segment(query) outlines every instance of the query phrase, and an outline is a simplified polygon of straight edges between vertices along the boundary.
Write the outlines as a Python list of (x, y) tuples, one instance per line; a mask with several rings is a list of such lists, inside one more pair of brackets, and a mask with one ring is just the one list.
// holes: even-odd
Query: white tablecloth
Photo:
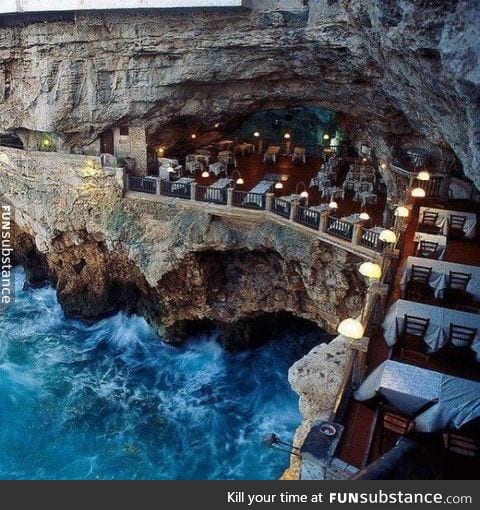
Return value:
[(397, 409), (409, 415), (413, 415), (428, 403), (433, 402), (439, 398), (441, 388), (442, 374), (427, 370), (422, 370), (414, 366), (388, 360), (379, 365), (365, 380), (354, 394), (356, 400), (363, 401), (372, 398), (379, 393), (384, 396), (389, 403)]
[(272, 160), (270, 161), (276, 162), (277, 158), (277, 154), (278, 155), (280, 151), (280, 147), (276, 146), (269, 146), (266, 151), (264, 155), (263, 161)]
[(427, 241), (431, 242), (438, 243), (437, 254), (438, 259), (443, 259), (445, 253), (447, 242), (447, 237), (443, 235), (438, 235), (421, 232), (415, 232), (414, 239), (414, 243), (420, 243), (420, 241)]
[(209, 165), (209, 172), (214, 174), (217, 175), (218, 175), (226, 170), (226, 166), (225, 163), (219, 161)]
[(459, 325), (477, 329), (477, 334), (473, 342), (472, 348), (479, 358), (480, 352), (480, 314), (469, 313), (400, 299), (393, 304), (389, 310), (382, 324), (385, 342), (392, 347), (397, 341), (397, 336), (402, 330), (405, 314), (422, 318), (431, 319), (425, 337), (425, 342), (428, 346), (431, 352), (437, 351), (445, 345), (448, 340), (449, 330), (450, 324)]
[(405, 290), (408, 281), (410, 276), (412, 265), (427, 267), (433, 269), (429, 281), (429, 286), (435, 290), (435, 297), (441, 297), (441, 291), (447, 287), (448, 281), (448, 276), (450, 271), (463, 273), (472, 275), (466, 290), (480, 300), (480, 267), (453, 263), (443, 261), (409, 256), (403, 270), (401, 285), (402, 290)]
[(421, 222), (423, 218), (423, 213), (426, 211), (431, 212), (438, 213), (438, 216), (436, 224), (441, 230), (444, 235), (447, 235), (449, 226), (448, 224), (448, 220), (451, 215), (465, 216), (466, 220), (464, 228), (465, 236), (466, 237), (471, 239), (475, 237), (476, 232), (476, 228), (477, 218), (475, 213), (460, 211), (454, 211), (441, 209), (421, 207), (419, 214), (419, 222)]
[(244, 142), (245, 143), (241, 143), (236, 146), (236, 151), (244, 155), (248, 153), (252, 153), (255, 152), (255, 147), (252, 143), (248, 143)]
[(270, 191), (275, 182), (268, 180), (262, 180), (255, 186), (250, 191), (246, 196), (243, 203), (256, 203), (260, 208), (262, 205), (262, 199), (259, 195), (263, 195)]
[(414, 366), (388, 360), (377, 367), (365, 380), (354, 395), (355, 399), (362, 401), (372, 398), (379, 393), (385, 398), (390, 405), (399, 411), (413, 417), (416, 413), (421, 412), (415, 418), (415, 429), (420, 432), (433, 432), (447, 429), (451, 427), (459, 428), (463, 425), (480, 416), (480, 383), (443, 374)]

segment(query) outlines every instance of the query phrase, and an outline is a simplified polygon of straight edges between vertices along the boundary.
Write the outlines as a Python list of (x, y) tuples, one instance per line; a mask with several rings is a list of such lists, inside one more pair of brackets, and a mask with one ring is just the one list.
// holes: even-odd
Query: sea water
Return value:
[(0, 316), (0, 479), (277, 479), (288, 465), (289, 455), (264, 446), (262, 439), (273, 432), (290, 442), (301, 419), (298, 409), (298, 400), (287, 382), (288, 368), (309, 349), (308, 339), (289, 336), (273, 339), (258, 349), (233, 354), (226, 351), (215, 341), (214, 334), (196, 335), (179, 348), (164, 344), (141, 317), (121, 313), (91, 325), (64, 317), (53, 288), (23, 289), (24, 273), (16, 271), (16, 303)]

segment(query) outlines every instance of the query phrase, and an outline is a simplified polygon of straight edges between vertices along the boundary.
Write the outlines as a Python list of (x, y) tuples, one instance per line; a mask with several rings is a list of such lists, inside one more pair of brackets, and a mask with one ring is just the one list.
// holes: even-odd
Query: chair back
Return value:
[(422, 220), (421, 225), (435, 226), (438, 219), (438, 212), (426, 211), (424, 211)]
[(478, 329), (454, 324), (450, 324), (449, 332), (448, 345), (452, 345), (458, 347), (471, 347), (474, 340), (477, 334)]
[(403, 331), (403, 335), (408, 335), (418, 337), (424, 339), (427, 330), (431, 319), (427, 319), (420, 317), (413, 316), (405, 314), (404, 316)]
[(428, 258), (436, 258), (439, 243), (425, 240), (421, 240), (418, 246), (417, 251), (417, 255), (421, 257)]
[(448, 289), (453, 289), (457, 290), (466, 291), (468, 284), (472, 277), (472, 275), (467, 273), (458, 272), (450, 271), (449, 274), (447, 286)]
[(445, 448), (450, 451), (456, 453), (460, 455), (472, 457), (477, 457), (480, 452), (480, 448), (478, 442), (471, 438), (454, 432), (448, 432), (443, 435)]
[(449, 219), (450, 227), (451, 230), (454, 230), (463, 231), (466, 221), (466, 216), (460, 215), (456, 215), (452, 214)]
[(415, 425), (413, 420), (408, 417), (402, 415), (391, 411), (386, 411), (383, 417), (383, 428), (387, 430), (391, 431), (397, 434), (404, 436), (408, 434), (413, 431)]
[(416, 265), (412, 265), (410, 275), (409, 282), (412, 282), (424, 284), (428, 284), (432, 272), (432, 268)]

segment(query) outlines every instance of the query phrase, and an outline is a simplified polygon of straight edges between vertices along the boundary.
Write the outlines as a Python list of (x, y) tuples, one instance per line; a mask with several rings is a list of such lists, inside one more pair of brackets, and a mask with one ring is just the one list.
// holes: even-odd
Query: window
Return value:
[(124, 125), (120, 126), (120, 136), (123, 137), (128, 137), (129, 135), (129, 126), (127, 125)]

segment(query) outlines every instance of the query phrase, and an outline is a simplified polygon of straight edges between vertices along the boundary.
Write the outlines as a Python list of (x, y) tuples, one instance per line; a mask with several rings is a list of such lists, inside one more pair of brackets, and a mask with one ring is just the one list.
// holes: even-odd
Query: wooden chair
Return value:
[(466, 221), (466, 216), (460, 215), (456, 215), (452, 214), (449, 219), (449, 223), (448, 234), (449, 238), (454, 239), (463, 239), (465, 236), (464, 228)]
[(380, 409), (382, 414), (381, 445), (382, 452), (385, 452), (391, 445), (386, 448), (385, 440), (388, 433), (395, 436), (395, 441), (398, 436), (406, 436), (412, 433), (415, 428), (415, 423), (413, 419), (383, 404), (382, 403)]
[(457, 308), (463, 305), (468, 305), (473, 304), (474, 301), (472, 296), (466, 290), (472, 276), (471, 274), (459, 272), (450, 271), (447, 281), (447, 286), (442, 292), (442, 304), (450, 307)]
[(480, 448), (478, 440), (472, 438), (455, 432), (450, 431), (443, 434), (444, 445), (446, 450), (454, 453), (460, 455), (470, 457), (478, 457), (480, 452)]
[(421, 240), (418, 245), (416, 255), (419, 257), (437, 259), (437, 254), (439, 243), (429, 241)]
[(466, 348), (470, 349), (476, 336), (478, 331), (477, 328), (472, 328), (460, 325), (450, 324), (449, 332), (448, 345), (449, 347), (458, 348)]
[(405, 314), (401, 331), (399, 335), (400, 353), (401, 360), (414, 365), (422, 367), (426, 367), (428, 364), (430, 359), (430, 355), (428, 352), (428, 348), (425, 342), (425, 336), (431, 319), (426, 319)]
[(424, 211), (422, 219), (419, 230), (428, 233), (434, 234), (438, 234), (440, 227), (437, 226), (438, 216), (438, 212)]
[(422, 301), (426, 298), (432, 299), (433, 293), (433, 289), (429, 286), (429, 282), (432, 272), (432, 268), (412, 264), (409, 279), (406, 286), (405, 295), (406, 299), (411, 299), (417, 301)]

